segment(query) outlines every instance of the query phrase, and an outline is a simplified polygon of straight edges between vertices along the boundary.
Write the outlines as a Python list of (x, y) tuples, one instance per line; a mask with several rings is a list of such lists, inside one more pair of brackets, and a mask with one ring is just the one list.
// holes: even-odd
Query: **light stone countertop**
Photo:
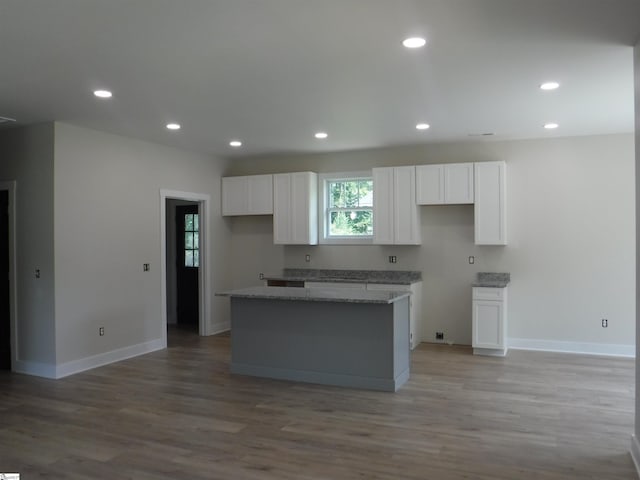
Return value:
[(478, 272), (476, 281), (471, 286), (476, 287), (505, 288), (510, 282), (510, 273), (479, 272)]
[(343, 289), (308, 288), (286, 287), (272, 287), (261, 286), (238, 289), (215, 294), (219, 296), (228, 296), (234, 298), (247, 298), (281, 300), (350, 303), (390, 304), (409, 296), (410, 292), (369, 291), (365, 290)]
[(323, 282), (350, 283), (398, 284), (399, 285), (408, 285), (422, 281), (422, 273), (418, 271), (373, 270), (347, 270), (325, 269), (285, 268), (280, 275), (265, 275), (264, 280), (304, 281)]

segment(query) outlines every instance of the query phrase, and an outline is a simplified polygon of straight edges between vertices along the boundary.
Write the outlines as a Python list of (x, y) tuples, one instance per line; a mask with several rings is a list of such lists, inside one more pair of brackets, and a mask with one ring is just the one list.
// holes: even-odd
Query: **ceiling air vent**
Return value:
[(9, 123), (11, 122), (15, 122), (17, 120), (7, 117), (0, 116), (0, 124)]
[(473, 137), (482, 137), (493, 136), (496, 134), (492, 132), (488, 132), (486, 133), (469, 133), (468, 136)]

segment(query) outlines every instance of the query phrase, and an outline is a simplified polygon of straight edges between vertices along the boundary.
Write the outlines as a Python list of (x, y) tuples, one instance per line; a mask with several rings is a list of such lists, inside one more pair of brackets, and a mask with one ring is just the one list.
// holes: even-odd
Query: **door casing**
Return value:
[(199, 203), (200, 221), (200, 245), (201, 243), (199, 278), (199, 335), (206, 336), (211, 334), (209, 322), (211, 306), (209, 257), (210, 259), (210, 228), (209, 223), (210, 195), (206, 194), (165, 189), (160, 189), (160, 234), (161, 254), (160, 258), (161, 266), (161, 301), (162, 305), (161, 314), (162, 339), (165, 349), (167, 345), (167, 276), (166, 249), (167, 245), (166, 238), (167, 233), (166, 216), (166, 204), (167, 199), (181, 200)]

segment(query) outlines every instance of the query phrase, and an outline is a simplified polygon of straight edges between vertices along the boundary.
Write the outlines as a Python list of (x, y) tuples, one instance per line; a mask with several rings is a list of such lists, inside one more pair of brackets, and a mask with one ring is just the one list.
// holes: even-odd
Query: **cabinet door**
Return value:
[(291, 231), (291, 178), (289, 174), (275, 174), (273, 177), (273, 204), (274, 214), (273, 218), (274, 244), (286, 244), (290, 242), (292, 236)]
[(414, 166), (394, 167), (394, 199), (393, 203), (394, 231), (394, 244), (421, 244), (421, 232), (420, 227), (419, 214), (416, 202), (415, 170)]
[(394, 244), (393, 194), (394, 188), (394, 179), (393, 168), (373, 168), (373, 214), (374, 244)]
[(474, 163), (461, 163), (459, 164), (448, 164), (444, 166), (444, 204), (470, 204), (474, 203)]
[(473, 300), (472, 339), (472, 347), (477, 348), (504, 349), (505, 344), (504, 339), (504, 307), (502, 302), (483, 300)]
[(474, 207), (475, 245), (506, 245), (506, 162), (482, 162), (475, 164), (475, 203)]
[(235, 177), (222, 177), (222, 215), (226, 216), (243, 215), (247, 214), (248, 208), (248, 182), (247, 177), (239, 176)]
[(290, 208), (291, 216), (291, 238), (289, 243), (294, 244), (309, 244), (313, 245), (317, 244), (317, 177), (315, 173), (309, 172), (291, 173), (291, 204)]
[(273, 175), (256, 175), (246, 177), (248, 180), (248, 184), (247, 188), (248, 192), (248, 213), (254, 215), (262, 215), (273, 214)]
[(445, 203), (445, 188), (444, 165), (421, 165), (416, 167), (416, 202), (420, 205), (436, 205)]

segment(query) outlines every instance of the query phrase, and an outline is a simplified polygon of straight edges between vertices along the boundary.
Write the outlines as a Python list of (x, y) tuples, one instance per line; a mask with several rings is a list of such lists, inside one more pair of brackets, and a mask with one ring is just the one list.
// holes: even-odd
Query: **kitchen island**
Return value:
[(335, 290), (330, 289), (281, 287), (254, 287), (221, 293), (231, 298), (231, 373), (314, 383), (388, 391), (395, 391), (409, 379), (409, 293), (403, 292)]

